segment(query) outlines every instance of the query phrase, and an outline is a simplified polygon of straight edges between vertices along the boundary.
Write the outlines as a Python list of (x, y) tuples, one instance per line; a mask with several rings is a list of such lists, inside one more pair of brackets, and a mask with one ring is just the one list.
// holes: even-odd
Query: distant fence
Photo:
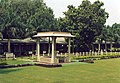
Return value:
[[(78, 56), (99, 56), (102, 55), (100, 56), (105, 55), (120, 55), (120, 52), (78, 52), (74, 53), (71, 53), (71, 55)], [(67, 56), (69, 54), (67, 53), (61, 53), (57, 54), (57, 56)]]
[[(97, 52), (92, 51), (90, 52), (78, 52), (72, 53), (69, 55), (76, 56), (113, 56), (111, 55), (115, 56), (113, 55), (119, 55), (120, 57), (120, 52), (105, 52), (101, 51)], [(62, 53), (56, 52), (56, 56), (68, 56), (68, 53)], [(44, 54), (43, 52), (43, 56), (51, 56), (51, 54)]]

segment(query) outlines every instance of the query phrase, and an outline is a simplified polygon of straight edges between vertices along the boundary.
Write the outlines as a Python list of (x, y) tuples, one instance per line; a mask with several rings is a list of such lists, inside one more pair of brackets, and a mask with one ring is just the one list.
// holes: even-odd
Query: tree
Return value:
[[(111, 28), (108, 24), (107, 26), (104, 26), (102, 30), (100, 35), (96, 38), (96, 41), (98, 41), (100, 47), (101, 47), (100, 44), (101, 43), (103, 43), (104, 41), (105, 45), (105, 49), (107, 52), (107, 46), (106, 42), (110, 41), (111, 43), (113, 40), (113, 34), (111, 32)], [(100, 52), (100, 49), (99, 50)]]
[(100, 42), (105, 41), (105, 45), (107, 41), (108, 42), (111, 42), (111, 46), (109, 47), (112, 47), (112, 42), (119, 43), (120, 39), (120, 24), (115, 23), (111, 26), (107, 25), (108, 26), (104, 26), (101, 32), (101, 35), (96, 38), (98, 41), (98, 39), (102, 41)]
[(111, 28), (111, 32), (113, 36), (113, 41), (117, 43), (120, 41), (120, 24), (114, 23)]
[(54, 20), (54, 17), (52, 9), (46, 6), (46, 4), (42, 1), (44, 0), (0, 0), (0, 31), (2, 32), (3, 36), (3, 38), (7, 38), (8, 40), (8, 50), (10, 53), (10, 39), (13, 38), (23, 38), (30, 37), (37, 33), (39, 31), (52, 31), (57, 30), (55, 26), (56, 20), (55, 18)]
[(68, 7), (68, 11), (64, 12), (65, 16), (64, 18), (60, 18), (60, 30), (63, 31), (68, 31), (72, 33), (74, 35), (76, 35), (75, 43), (78, 45), (75, 45), (83, 49), (84, 51), (89, 50), (91, 45), (93, 41), (95, 41), (96, 36), (99, 36), (101, 34), (102, 28), (103, 28), (107, 18), (108, 18), (108, 13), (104, 11), (106, 10), (101, 7), (105, 4), (102, 3), (104, 2), (96, 1), (92, 4), (90, 1), (86, 0), (84, 0), (81, 5), (77, 7), (77, 8), (72, 5), (69, 5)]

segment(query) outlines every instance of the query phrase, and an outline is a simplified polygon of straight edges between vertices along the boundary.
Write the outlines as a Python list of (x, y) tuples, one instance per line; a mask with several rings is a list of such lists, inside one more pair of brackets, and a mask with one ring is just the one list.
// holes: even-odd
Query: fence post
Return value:
[(107, 56), (107, 51), (105, 52), (106, 54)]
[(80, 55), (81, 57), (81, 52), (79, 53)]
[(97, 56), (97, 52), (95, 52), (95, 56)]
[(112, 55), (112, 51), (110, 51), (111, 56)]
[(99, 55), (103, 55), (103, 50), (101, 50), (101, 54)]
[(115, 50), (115, 54), (116, 56), (116, 52)]
[(88, 52), (86, 52), (86, 56), (88, 56)]
[(85, 55), (84, 51), (83, 53), (83, 57)]

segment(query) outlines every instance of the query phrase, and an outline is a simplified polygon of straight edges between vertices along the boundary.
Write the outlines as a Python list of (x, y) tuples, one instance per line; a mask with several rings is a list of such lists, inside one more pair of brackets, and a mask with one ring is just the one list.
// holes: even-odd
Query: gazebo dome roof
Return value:
[(35, 37), (76, 37), (70, 34), (72, 33), (65, 32), (38, 32), (37, 35), (32, 36)]

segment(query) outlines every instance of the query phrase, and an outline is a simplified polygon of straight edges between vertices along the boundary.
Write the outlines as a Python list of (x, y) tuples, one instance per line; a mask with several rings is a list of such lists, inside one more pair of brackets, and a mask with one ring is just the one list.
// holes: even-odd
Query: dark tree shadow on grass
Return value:
[(0, 69), (0, 74), (7, 74), (12, 72), (16, 72), (22, 70), (22, 69), (10, 68), (8, 69)]

